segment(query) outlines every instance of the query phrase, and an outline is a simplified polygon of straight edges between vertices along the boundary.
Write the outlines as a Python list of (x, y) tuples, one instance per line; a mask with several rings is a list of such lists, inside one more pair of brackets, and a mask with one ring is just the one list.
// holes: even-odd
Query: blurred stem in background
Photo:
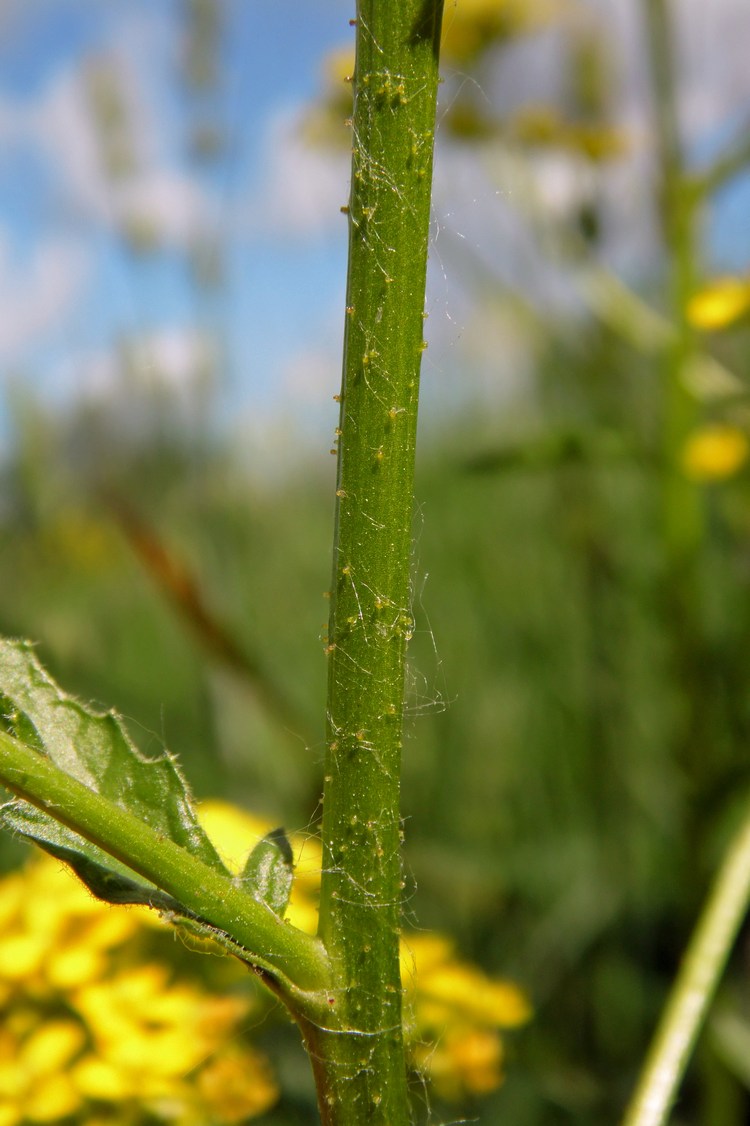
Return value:
[[(664, 354), (664, 442), (665, 504), (664, 521), (669, 567), (668, 583), (683, 588), (701, 544), (701, 524), (698, 491), (680, 470), (680, 459), (685, 440), (696, 414), (694, 397), (688, 387), (689, 367), (697, 352), (695, 334), (688, 319), (688, 304), (697, 284), (697, 249), (694, 199), (686, 171), (679, 117), (675, 70), (675, 31), (671, 22), (669, 0), (643, 0), (652, 85), (655, 151), (659, 181), (657, 199), (666, 255), (668, 303), (674, 330)], [(694, 607), (692, 590), (684, 589), (689, 605)]]
[[(683, 838), (686, 860), (681, 874), (688, 885), (705, 866), (700, 810), (713, 798), (707, 788), (718, 747), (712, 725), (717, 693), (727, 687), (722, 668), (727, 649), (713, 657), (707, 632), (701, 571), (708, 545), (702, 491), (685, 475), (682, 459), (688, 436), (699, 412), (688, 381), (700, 349), (689, 316), (689, 306), (698, 284), (697, 205), (703, 201), (686, 169), (679, 119), (675, 71), (676, 34), (671, 20), (669, 0), (643, 0), (654, 97), (655, 136), (661, 183), (659, 202), (669, 276), (669, 291), (674, 332), (664, 355), (664, 532), (666, 556), (665, 589), (666, 627), (670, 633), (675, 661), (674, 676), (684, 702), (677, 734), (676, 753), (688, 780)], [(731, 841), (673, 985), (636, 1092), (625, 1119), (625, 1126), (662, 1126), (669, 1113), (750, 901), (750, 813), (745, 812), (739, 830)], [(705, 1084), (706, 1121), (714, 1121), (710, 1108), (715, 1098), (724, 1109), (728, 1074), (708, 1061), (705, 1051), (699, 1061), (707, 1075), (710, 1067), (715, 1079)], [(715, 165), (721, 179), (724, 163)], [(700, 183), (703, 190), (711, 181), (710, 177)], [(736, 168), (736, 152), (729, 165)], [(732, 677), (728, 675), (730, 699)]]
[[(663, 1126), (676, 1099), (680, 1083), (735, 941), (750, 900), (750, 811), (748, 811), (739, 830), (729, 846), (679, 970), (634, 1095), (622, 1126)], [(716, 1121), (707, 1115), (706, 1122)]]

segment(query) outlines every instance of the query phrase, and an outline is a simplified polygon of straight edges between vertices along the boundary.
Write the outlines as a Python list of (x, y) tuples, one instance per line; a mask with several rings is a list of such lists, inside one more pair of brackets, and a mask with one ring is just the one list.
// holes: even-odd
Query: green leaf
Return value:
[(293, 854), (291, 846), (283, 828), (277, 828), (268, 833), (251, 852), (247, 859), (242, 875), (243, 884), (257, 900), (266, 904), (276, 914), (283, 918), (289, 901), (293, 878)]
[[(229, 874), (197, 819), (186, 784), (172, 756), (165, 751), (155, 758), (145, 758), (132, 744), (118, 716), (111, 712), (97, 714), (61, 690), (41, 666), (28, 642), (0, 639), (0, 727), (45, 756), (84, 785), (137, 817), (213, 869), (225, 875)], [(178, 902), (48, 814), (17, 798), (0, 808), (0, 823), (69, 864), (97, 897), (112, 903), (143, 903), (163, 911), (187, 914)]]

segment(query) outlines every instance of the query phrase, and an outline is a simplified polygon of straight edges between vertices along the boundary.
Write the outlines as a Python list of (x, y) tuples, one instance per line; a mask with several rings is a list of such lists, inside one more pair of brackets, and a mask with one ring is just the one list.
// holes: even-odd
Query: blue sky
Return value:
[[(159, 363), (183, 366), (198, 327), (218, 332), (226, 342), (225, 402), (253, 400), (257, 411), (279, 396), (281, 384), (309, 353), (311, 368), (336, 355), (334, 340), (341, 334), (347, 229), (338, 208), (347, 195), (347, 160), (309, 151), (296, 136), (301, 112), (320, 89), (321, 62), (327, 51), (352, 41), (350, 2), (278, 0), (269, 5), (236, 1), (227, 5), (219, 83), (208, 95), (186, 95), (182, 70), (184, 26), (182, 4), (144, 0), (23, 0), (4, 4), (0, 27), (0, 296), (5, 295), (5, 328), (0, 327), (0, 364), (5, 375), (17, 374), (61, 404), (82, 391), (105, 393), (113, 374), (112, 350), (116, 343), (148, 335)], [(124, 183), (112, 183), (102, 171), (85, 75), (92, 66), (114, 75), (127, 100), (128, 130), (137, 168)], [(196, 236), (222, 253), (225, 282), (213, 295), (197, 293), (186, 262)], [(187, 150), (191, 121), (208, 117), (226, 135), (226, 150), (213, 165), (191, 163)], [(152, 218), (164, 236), (159, 252), (134, 256), (122, 234), (122, 216), (132, 214)], [(333, 393), (339, 373), (335, 365), (329, 376)]]
[[(296, 421), (313, 426), (313, 440), (323, 449), (336, 421), (331, 399), (339, 380), (347, 226), (339, 210), (348, 193), (348, 156), (314, 150), (299, 135), (306, 108), (319, 91), (325, 53), (352, 42), (353, 0), (226, 0), (218, 85), (209, 95), (188, 96), (183, 82), (184, 2), (175, 0), (4, 0), (0, 17), (0, 380), (19, 378), (61, 408), (88, 396), (106, 401), (123, 395), (122, 353), (136, 346), (140, 378), (159, 377), (175, 388), (189, 384), (209, 340), (221, 340), (220, 400), (226, 421), (271, 446)], [(490, 265), (502, 289), (522, 290), (550, 309), (576, 286), (541, 249), (549, 223), (573, 214), (591, 185), (591, 173), (554, 154), (521, 161), (499, 149), (481, 154), (441, 145), (437, 162), (428, 308), (427, 404), (479, 403), (490, 420), (499, 396), (528, 379), (533, 356), (524, 327), (492, 298), (485, 306), (461, 285), (461, 253)], [(745, 0), (681, 0), (682, 120), (692, 152), (715, 150), (750, 113)], [(603, 186), (613, 223), (606, 263), (627, 279), (641, 277), (654, 241), (646, 213), (651, 145), (645, 77), (632, 0), (579, 0), (581, 10), (606, 11), (618, 57), (619, 117), (633, 142), (632, 158), (614, 169)], [(506, 54), (498, 83), (489, 78), (484, 93), (500, 106), (554, 96), (544, 44), (521, 43)], [(718, 268), (749, 268), (748, 177), (721, 195), (710, 219), (708, 249)], [(119, 182), (106, 175), (91, 107), (92, 75), (106, 78), (122, 96), (132, 168)], [(202, 166), (189, 159), (190, 124), (207, 118), (217, 123), (228, 143), (219, 160)], [(224, 283), (210, 294), (196, 289), (188, 266), (196, 241), (220, 250)], [(135, 255), (122, 233), (125, 222), (150, 222), (161, 238), (157, 253)], [(444, 97), (464, 79), (447, 74)], [(448, 0), (445, 19), (451, 19), (461, 0)]]

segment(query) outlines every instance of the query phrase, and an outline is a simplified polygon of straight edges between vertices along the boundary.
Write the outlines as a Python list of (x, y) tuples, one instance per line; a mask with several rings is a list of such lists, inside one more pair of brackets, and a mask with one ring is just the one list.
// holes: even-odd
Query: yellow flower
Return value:
[(529, 104), (518, 111), (508, 122), (508, 133), (517, 140), (525, 144), (542, 148), (558, 148), (584, 156), (595, 162), (615, 159), (625, 154), (629, 146), (628, 138), (622, 130), (602, 122), (592, 122), (567, 120), (553, 107), (545, 104), (537, 105)]
[(696, 328), (706, 331), (720, 330), (734, 323), (750, 310), (750, 279), (727, 276), (717, 278), (705, 284), (689, 301), (687, 311), (689, 321)]
[[(167, 928), (146, 921), (156, 917), (142, 908), (111, 907), (94, 899), (60, 863), (42, 856), (24, 869), (0, 880), (0, 1077), (0, 1126), (25, 1126), (29, 1122), (55, 1123), (74, 1115), (78, 1122), (92, 1123), (94, 1106), (112, 1126), (130, 1122), (143, 1113), (184, 1126), (202, 1126), (207, 1121), (230, 1124), (240, 1120), (231, 1107), (225, 1116), (217, 1085), (201, 1077), (221, 1066), (226, 1051), (233, 1068), (243, 1073), (242, 1094), (234, 1097), (244, 1119), (266, 1112), (278, 1098), (278, 1090), (263, 1058), (236, 1038), (253, 1002), (248, 996), (214, 995), (198, 979), (174, 973), (173, 941)], [(145, 956), (147, 945), (169, 941), (160, 960)]]
[(534, 32), (557, 20), (564, 12), (567, 5), (561, 0), (462, 0), (456, 6), (445, 12), (442, 28), (441, 55), (447, 63), (467, 65), (494, 43)]
[[(355, 55), (351, 47), (343, 46), (330, 51), (323, 60), (323, 72), (326, 83), (331, 89), (340, 89), (341, 85), (350, 82), (354, 73)], [(351, 102), (351, 93), (348, 98)]]
[(225, 1052), (201, 1070), (198, 1080), (198, 1086), (207, 1103), (216, 1109), (225, 1123), (237, 1123), (262, 1113), (275, 1103), (278, 1097), (278, 1089), (262, 1056), (246, 1051)]
[(734, 426), (726, 424), (715, 424), (705, 426), (695, 431), (686, 441), (682, 454), (682, 467), (687, 477), (699, 482), (720, 481), (730, 477), (738, 471), (747, 459), (750, 448), (747, 437), (744, 432)]
[(0, 1043), (0, 1123), (18, 1123), (29, 1120), (33, 1122), (56, 1122), (80, 1110), (83, 1100), (67, 1072), (68, 1065), (80, 1049), (84, 1040), (84, 1031), (75, 1021), (66, 1019), (51, 1019), (41, 1025), (37, 1024), (24, 1037), (22, 1028), (15, 1029), (16, 1035), (6, 1035)]
[(527, 1022), (531, 1016), (531, 1007), (524, 993), (513, 983), (491, 978), (475, 967), (456, 958), (453, 945), (444, 935), (416, 934), (405, 938), (402, 943), (402, 978), (405, 983), (407, 998), (411, 1003), (415, 1013), (417, 1030), (435, 1029), (456, 1021), (468, 1021), (486, 1026), (512, 1028)]
[(458, 1100), (468, 1093), (480, 1095), (496, 1088), (502, 1081), (503, 1047), (497, 1029), (517, 1027), (531, 1018), (531, 1007), (524, 993), (514, 984), (489, 977), (479, 969), (457, 959), (451, 941), (440, 934), (409, 935), (402, 943), (402, 977), (406, 988), (405, 1007), (414, 1063), (422, 1070), (444, 1098)]
[(414, 1050), (415, 1062), (439, 1094), (448, 1101), (459, 1101), (468, 1095), (480, 1095), (489, 1093), (503, 1082), (503, 1043), (496, 1031), (484, 1029), (455, 1028), (450, 1030), (434, 1045), (419, 1043)]
[(424, 1012), (434, 1013), (433, 1020), (447, 1021), (458, 1016), (482, 1024), (504, 1027), (514, 1027), (527, 1022), (530, 1016), (530, 1007), (526, 998), (516, 986), (510, 983), (490, 979), (477, 968), (455, 961), (438, 967), (418, 982), (418, 1002)]
[(273, 827), (270, 821), (250, 814), (229, 803), (217, 800), (202, 802), (197, 810), (201, 824), (217, 849), (228, 869), (236, 875), (241, 872), (248, 854)]

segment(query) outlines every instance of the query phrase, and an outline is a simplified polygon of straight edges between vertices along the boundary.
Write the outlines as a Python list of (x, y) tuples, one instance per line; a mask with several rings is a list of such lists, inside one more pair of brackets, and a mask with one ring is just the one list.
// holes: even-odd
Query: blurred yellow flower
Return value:
[(490, 978), (476, 967), (457, 959), (453, 942), (442, 935), (428, 934), (409, 934), (403, 939), (401, 955), (402, 975), (407, 993), (416, 1003), (417, 1024), (421, 1027), (444, 1023), (454, 1015), (483, 1025), (510, 1028), (526, 1023), (531, 1018), (531, 1009), (527, 997), (515, 984)]
[[(198, 1079), (199, 1088), (207, 1104), (214, 1107), (224, 1123), (238, 1123), (264, 1112), (276, 1101), (277, 1092), (275, 1082), (264, 1058), (257, 1054), (250, 1055), (247, 1049), (225, 1052), (201, 1070)], [(254, 1065), (248, 1068), (248, 1060)]]
[(692, 296), (688, 304), (687, 313), (690, 323), (696, 328), (706, 331), (715, 331), (729, 326), (745, 315), (750, 309), (750, 279), (727, 276), (714, 279), (706, 284)]
[[(474, 66), (486, 52), (498, 44), (540, 31), (576, 11), (569, 0), (461, 0), (447, 7), (442, 23), (441, 60), (446, 66), (462, 68)], [(353, 110), (353, 93), (351, 82), (355, 67), (355, 55), (351, 46), (342, 46), (331, 51), (323, 60), (320, 94), (303, 118), (301, 134), (311, 147), (346, 149), (351, 148), (351, 134), (348, 128)], [(467, 104), (459, 102), (449, 108), (447, 118), (452, 134), (459, 136), (482, 135), (485, 131), (494, 132), (493, 124), (476, 115)], [(604, 146), (608, 152), (614, 142), (620, 150), (620, 137), (613, 142), (614, 131), (609, 130), (603, 140), (600, 131), (581, 139), (581, 145), (598, 152)]]
[(449, 1099), (458, 1099), (467, 1094), (481, 1095), (499, 1086), (502, 1081), (503, 1046), (498, 1029), (519, 1027), (531, 1018), (531, 1007), (525, 994), (513, 983), (488, 977), (478, 968), (457, 959), (452, 941), (437, 934), (412, 934), (403, 939), (401, 957), (408, 1032), (416, 1065), (422, 1069), (440, 1094)]
[(457, 1102), (469, 1095), (480, 1095), (489, 1093), (501, 1085), (503, 1078), (503, 1046), (500, 1037), (493, 1029), (452, 1028), (435, 1044), (418, 1043), (414, 1050), (415, 1063), (434, 1088), (445, 1100)]
[[(198, 978), (176, 973), (169, 960), (169, 946), (157, 961), (145, 952), (150, 939), (172, 942), (168, 932), (146, 908), (113, 908), (94, 899), (72, 874), (46, 855), (0, 881), (0, 1126), (23, 1126), (27, 1123), (56, 1123), (67, 1119), (90, 1126), (99, 1110), (110, 1126), (132, 1122), (139, 1113), (183, 1126), (203, 1126), (207, 1121), (230, 1124), (262, 1114), (278, 1100), (278, 1089), (267, 1065), (256, 1051), (236, 1039), (253, 1003), (249, 996), (215, 995)], [(212, 1077), (228, 1051), (232, 1069), (243, 1077), (232, 1085), (231, 1107)]]
[(32, 1026), (25, 1036), (18, 1022), (11, 1021), (0, 1043), (0, 1122), (19, 1123), (28, 1120), (35, 1122), (55, 1122), (78, 1111), (83, 1101), (72, 1080), (66, 1073), (70, 1061), (80, 1049), (85, 1037), (82, 1028), (74, 1021), (66, 1019), (51, 1019), (45, 1023)]
[(603, 122), (591, 122), (566, 119), (552, 106), (543, 104), (538, 105), (530, 104), (520, 109), (507, 123), (508, 134), (521, 143), (542, 148), (558, 148), (583, 156), (594, 162), (611, 160), (623, 156), (628, 150), (630, 142), (625, 132), (621, 129)]
[(447, 63), (467, 65), (494, 43), (534, 32), (557, 20), (569, 7), (563, 0), (461, 0), (461, 2), (446, 9), (442, 27), (441, 56)]
[(700, 482), (707, 482), (724, 480), (735, 474), (745, 462), (750, 452), (750, 444), (745, 433), (736, 427), (728, 424), (715, 424), (702, 427), (688, 437), (682, 452), (682, 464), (684, 473), (693, 480)]
[[(340, 89), (342, 84), (350, 82), (354, 73), (355, 56), (351, 46), (342, 46), (331, 51), (324, 57), (322, 67), (326, 84), (332, 89)], [(351, 102), (351, 92), (348, 98)]]

